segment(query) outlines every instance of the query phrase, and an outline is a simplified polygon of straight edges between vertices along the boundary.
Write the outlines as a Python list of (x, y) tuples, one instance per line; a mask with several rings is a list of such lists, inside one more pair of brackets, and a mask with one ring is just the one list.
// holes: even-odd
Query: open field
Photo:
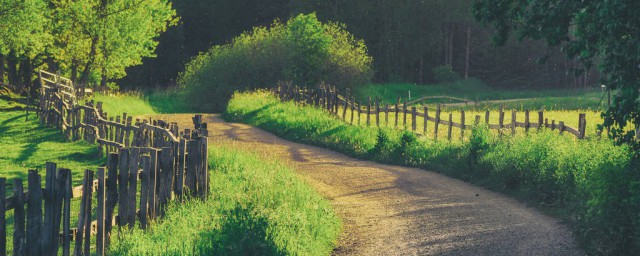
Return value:
[[(605, 108), (607, 98), (603, 98), (603, 92), (598, 88), (576, 89), (555, 89), (543, 90), (521, 89), (495, 89), (475, 79), (469, 79), (445, 84), (422, 85), (408, 84), (375, 84), (354, 88), (354, 94), (359, 102), (366, 102), (369, 96), (374, 100), (378, 98), (385, 103), (394, 104), (399, 96), (404, 101), (414, 100), (426, 96), (446, 96), (466, 99), (470, 101), (481, 101), (478, 105), (471, 103), (465, 105), (463, 101), (444, 99), (435, 99), (416, 102), (415, 106), (426, 105), (432, 107), (436, 104), (459, 104), (451, 107), (460, 110), (475, 110), (498, 109), (502, 106), (506, 109), (514, 109), (522, 111), (526, 109), (532, 110), (596, 110)], [(482, 103), (482, 101), (507, 100), (522, 99), (517, 101), (493, 102)], [(411, 99), (409, 99), (409, 90), (411, 94)]]

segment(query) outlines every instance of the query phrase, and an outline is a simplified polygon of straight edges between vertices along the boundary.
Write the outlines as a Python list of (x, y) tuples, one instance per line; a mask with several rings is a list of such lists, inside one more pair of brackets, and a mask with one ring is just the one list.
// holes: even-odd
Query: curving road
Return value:
[[(260, 154), (266, 158), (286, 162), (296, 170), (299, 175), (330, 201), (343, 222), (343, 230), (333, 255), (585, 255), (578, 248), (571, 232), (558, 221), (507, 197), (437, 173), (423, 170), (375, 163), (356, 159), (324, 149), (283, 140), (268, 132), (243, 124), (225, 122), (216, 115), (205, 115), (205, 121), (209, 123), (210, 137), (210, 147), (222, 143)], [(179, 123), (180, 127), (192, 127), (191, 114), (178, 115), (160, 115), (155, 118)]]

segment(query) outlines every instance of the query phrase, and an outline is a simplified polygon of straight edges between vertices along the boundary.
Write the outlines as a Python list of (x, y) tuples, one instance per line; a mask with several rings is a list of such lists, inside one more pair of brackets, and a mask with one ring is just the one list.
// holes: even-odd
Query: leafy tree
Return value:
[[(9, 82), (13, 84), (23, 83), (28, 84), (30, 79), (32, 60), (38, 57), (42, 57), (42, 54), (49, 43), (50, 35), (45, 29), (49, 21), (48, 17), (49, 15), (46, 1), (42, 0), (26, 0), (22, 1), (10, 0), (0, 0), (0, 82), (4, 81), (4, 74), (5, 58), (7, 61), (9, 70)], [(23, 76), (20, 77), (18, 66), (20, 64)]]
[(166, 30), (169, 25), (175, 24), (175, 12), (168, 0), (78, 0), (74, 1), (58, 0), (55, 4), (56, 13), (54, 24), (58, 25), (57, 30), (55, 56), (56, 62), (62, 68), (69, 68), (75, 81), (78, 73), (82, 73), (77, 79), (81, 83), (86, 83), (94, 74), (94, 80), (99, 75), (103, 86), (107, 80), (120, 78), (126, 75), (125, 68), (141, 64), (143, 57), (153, 57), (155, 49), (158, 43), (154, 40), (158, 35)]
[(634, 0), (600, 1), (565, 0), (532, 0), (528, 1), (504, 0), (477, 0), (474, 6), (475, 15), (480, 21), (492, 24), (496, 30), (494, 38), (498, 45), (504, 44), (513, 30), (519, 38), (544, 39), (550, 46), (561, 46), (570, 58), (578, 57), (587, 69), (597, 61), (604, 76), (603, 80), (609, 90), (616, 90), (614, 104), (602, 115), (605, 119), (604, 126), (611, 128), (611, 135), (618, 143), (628, 142), (634, 144), (636, 149), (640, 149), (640, 144), (633, 140), (635, 134), (634, 127), (640, 127), (640, 14), (640, 1)]

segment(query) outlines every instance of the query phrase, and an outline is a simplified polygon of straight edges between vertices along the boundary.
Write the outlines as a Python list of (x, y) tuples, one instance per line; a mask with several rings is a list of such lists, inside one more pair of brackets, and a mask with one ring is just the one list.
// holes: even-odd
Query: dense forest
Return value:
[(580, 72), (581, 66), (579, 58), (567, 58), (559, 46), (552, 47), (541, 41), (512, 38), (501, 48), (496, 48), (491, 37), (494, 29), (477, 21), (474, 17), (472, 0), (409, 0), (403, 1), (381, 0), (377, 1), (349, 0), (320, 1), (316, 0), (285, 0), (263, 1), (249, 0), (227, 1), (223, 0), (145, 1), (130, 0), (98, 1), (27, 0), (23, 1), (0, 0), (0, 24), (3, 28), (0, 35), (0, 82), (19, 85), (31, 84), (34, 77), (31, 71), (40, 68), (61, 72), (78, 83), (98, 85), (117, 84), (126, 88), (168, 87), (175, 84), (179, 73), (183, 71), (186, 63), (212, 46), (231, 42), (233, 38), (255, 26), (270, 26), (275, 19), (285, 21), (301, 13), (316, 13), (321, 22), (331, 21), (345, 24), (347, 32), (364, 41), (373, 60), (374, 82), (407, 82), (421, 84), (437, 82), (433, 70), (452, 70), (460, 77), (475, 77), (491, 85), (509, 88), (533, 87), (538, 88), (562, 87), (566, 89), (594, 85), (600, 77), (596, 71)]
[(443, 66), (450, 66), (461, 77), (476, 77), (491, 85), (512, 88), (532, 87), (539, 88), (561, 87), (566, 88), (582, 87), (595, 84), (599, 77), (597, 71), (579, 72), (581, 65), (577, 59), (570, 59), (557, 47), (550, 47), (541, 41), (511, 39), (504, 47), (496, 48), (491, 39), (492, 29), (475, 21), (470, 0), (433, 0), (429, 1), (417, 0), (398, 1), (390, 0), (369, 1), (357, 0), (335, 0), (329, 1), (307, 0), (285, 0), (267, 1), (245, 0), (232, 1), (216, 0), (185, 0), (172, 3), (180, 19), (177, 25), (170, 28), (159, 39), (160, 43), (156, 51), (157, 58), (144, 60), (144, 65), (128, 69), (129, 75), (120, 83), (127, 87), (164, 87), (175, 83), (178, 72), (182, 71), (185, 63), (199, 53), (207, 50), (213, 45), (228, 43), (236, 36), (256, 26), (269, 26), (274, 19), (286, 20), (299, 14), (315, 12), (321, 21), (334, 21), (342, 23), (356, 38), (363, 39), (374, 62), (375, 82), (407, 82), (423, 84), (435, 82), (433, 70)]

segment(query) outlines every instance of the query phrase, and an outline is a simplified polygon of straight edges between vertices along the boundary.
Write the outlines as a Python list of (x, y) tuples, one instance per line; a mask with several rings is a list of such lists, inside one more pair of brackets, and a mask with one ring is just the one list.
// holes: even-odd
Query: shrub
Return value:
[(433, 68), (432, 73), (433, 71), (434, 78), (436, 81), (441, 83), (448, 82), (453, 82), (461, 79), (461, 77), (455, 72), (451, 66), (447, 65), (442, 65), (444, 66), (440, 66)]
[(344, 25), (336, 23), (321, 24), (314, 14), (305, 15), (301, 14), (284, 24), (277, 20), (269, 27), (258, 27), (235, 38), (230, 44), (215, 46), (192, 60), (180, 76), (178, 82), (198, 110), (205, 111), (220, 110), (224, 109), (233, 92), (250, 89), (274, 87), (281, 80), (304, 86), (314, 86), (322, 81), (338, 87), (352, 87), (368, 83), (372, 78), (371, 58), (367, 54), (367, 49), (362, 40), (358, 40), (345, 30)]

